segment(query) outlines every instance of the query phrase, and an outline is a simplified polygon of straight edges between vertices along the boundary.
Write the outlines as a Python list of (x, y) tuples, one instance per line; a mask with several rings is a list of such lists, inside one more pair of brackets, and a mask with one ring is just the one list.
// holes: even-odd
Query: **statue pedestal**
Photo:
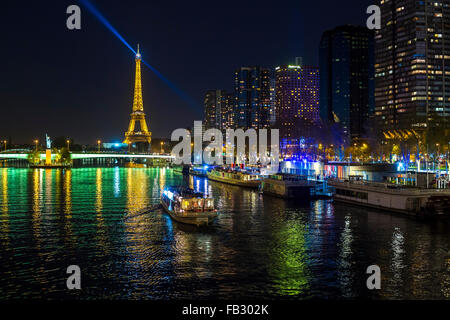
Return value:
[(46, 151), (46, 156), (45, 163), (46, 165), (50, 165), (52, 164), (51, 157), (51, 151), (52, 150), (48, 149)]

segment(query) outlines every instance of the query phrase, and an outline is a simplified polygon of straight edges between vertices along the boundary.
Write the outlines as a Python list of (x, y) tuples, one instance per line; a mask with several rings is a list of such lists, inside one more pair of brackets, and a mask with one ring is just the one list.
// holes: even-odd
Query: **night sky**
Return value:
[[(317, 65), (319, 40), (323, 31), (344, 24), (365, 25), (367, 7), (378, 2), (374, 0), (338, 1), (334, 0), (296, 1), (211, 1), (123, 1), (91, 0), (94, 5), (133, 47), (140, 42), (142, 57), (195, 102), (190, 104), (146, 67), (142, 65), (143, 97), (147, 120), (154, 137), (169, 137), (172, 130), (182, 127), (191, 127), (194, 120), (201, 120), (203, 116), (203, 94), (210, 89), (233, 89), (234, 69), (245, 65), (259, 65), (272, 68), (280, 64), (292, 63), (295, 56), (304, 56), (304, 64)], [(95, 144), (95, 140), (109, 141), (122, 140), (129, 122), (132, 104), (135, 66), (133, 53), (84, 7), (75, 0), (74, 1), (10, 1), (3, 3), (0, 13), (1, 46), (0, 55), (0, 139), (12, 137), (13, 143), (31, 143), (36, 137), (42, 141), (46, 132), (52, 137), (64, 135), (73, 138), (76, 143)], [(82, 30), (69, 31), (66, 27), (66, 7), (77, 3), (81, 8)]]

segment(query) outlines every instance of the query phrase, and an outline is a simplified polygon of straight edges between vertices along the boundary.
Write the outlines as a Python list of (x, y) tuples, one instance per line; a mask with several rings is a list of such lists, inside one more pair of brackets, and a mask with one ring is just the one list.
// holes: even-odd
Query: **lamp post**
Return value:
[(450, 160), (450, 142), (448, 142), (447, 155), (447, 162), (446, 166), (447, 170), (447, 174), (449, 174), (450, 176), (450, 169), (448, 167)]
[(418, 170), (420, 170), (420, 156), (419, 154), (419, 159), (417, 160), (416, 158), (416, 164), (415, 179), (415, 186), (418, 187)]
[(65, 141), (67, 142), (67, 148), (70, 153), (70, 140)]
[(448, 142), (447, 155), (447, 159), (450, 160), (450, 142)]
[(163, 152), (163, 147), (164, 143), (162, 140), (160, 144), (161, 146), (161, 155)]
[(99, 140), (97, 141), (98, 147), (98, 152), (100, 152), (100, 148), (101, 140)]
[(2, 141), (4, 142), (5, 152), (7, 149), (7, 140)]
[(425, 161), (426, 171), (426, 181), (427, 189), (429, 188), (429, 184), (428, 167), (428, 159), (429, 161), (428, 154), (428, 145), (427, 143), (426, 150), (425, 159), (426, 163)]
[(38, 139), (34, 140), (35, 146), (35, 150), (37, 153), (37, 148), (38, 140), (36, 140)]
[[(438, 143), (436, 143), (437, 150), (436, 153), (436, 159), (437, 171), (439, 172), (438, 174), (440, 175), (440, 163), (439, 158), (440, 148), (440, 144)], [(434, 169), (436, 170), (435, 166)]]

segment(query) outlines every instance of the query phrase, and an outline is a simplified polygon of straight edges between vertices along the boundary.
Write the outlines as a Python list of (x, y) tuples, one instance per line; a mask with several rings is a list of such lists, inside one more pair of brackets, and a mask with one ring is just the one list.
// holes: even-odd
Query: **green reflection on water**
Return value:
[(274, 231), (271, 246), (270, 262), (269, 267), (269, 272), (274, 282), (274, 288), (277, 293), (283, 295), (300, 295), (309, 289), (307, 261), (306, 242), (305, 238), (307, 233), (306, 226), (298, 221), (290, 221), (280, 226), (278, 230)]

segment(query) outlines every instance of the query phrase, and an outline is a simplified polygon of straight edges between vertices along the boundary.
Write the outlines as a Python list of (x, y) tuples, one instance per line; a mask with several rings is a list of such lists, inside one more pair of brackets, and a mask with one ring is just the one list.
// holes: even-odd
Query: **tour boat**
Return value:
[(251, 172), (233, 170), (231, 169), (216, 168), (212, 170), (207, 173), (207, 177), (211, 180), (229, 184), (252, 188), (258, 188), (260, 184), (261, 180), (259, 175)]
[(260, 191), (264, 194), (267, 194), (283, 198), (310, 199), (315, 186), (315, 182), (308, 181), (306, 176), (297, 175), (280, 173), (280, 174), (271, 175), (267, 178), (262, 180), (260, 187)]
[(335, 188), (334, 200), (338, 201), (356, 204), (396, 212), (422, 217), (437, 216), (450, 216), (450, 191), (443, 189), (423, 189), (411, 187), (406, 187), (385, 183), (377, 183), (365, 181), (359, 176), (350, 176), (348, 180), (344, 181), (335, 179), (328, 180), (328, 185)]
[(206, 197), (201, 193), (191, 190), (193, 189), (176, 187), (166, 187), (161, 194), (161, 203), (166, 212), (175, 220), (182, 223), (191, 224), (199, 226), (203, 225), (207, 225), (213, 221), (217, 216), (217, 211), (214, 207), (214, 202), (212, 198)]

